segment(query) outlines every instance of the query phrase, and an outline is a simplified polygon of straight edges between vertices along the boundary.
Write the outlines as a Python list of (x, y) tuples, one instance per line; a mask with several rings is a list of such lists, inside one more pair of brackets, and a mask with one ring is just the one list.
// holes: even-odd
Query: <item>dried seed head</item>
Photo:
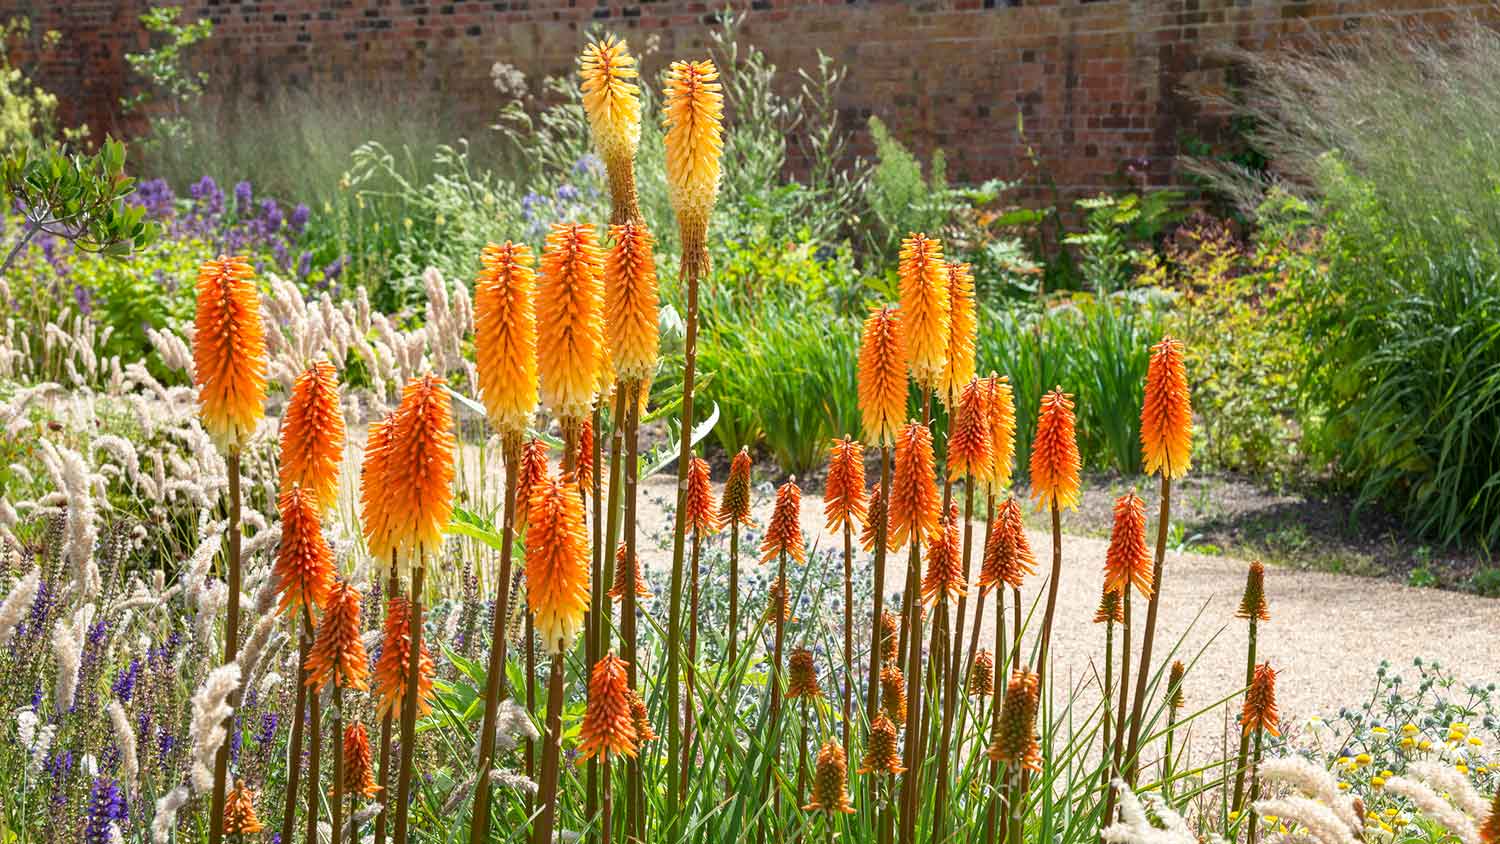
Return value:
[(1185, 677), (1185, 665), (1179, 660), (1175, 660), (1170, 669), (1166, 700), (1167, 705), (1174, 710), (1181, 710), (1185, 705), (1185, 698), (1183, 690), (1183, 681)]
[(976, 652), (968, 680), (967, 689), (969, 696), (988, 697), (992, 695), (994, 690), (995, 668), (992, 655), (988, 649), (981, 649)]
[(1190, 467), (1192, 428), (1192, 409), (1184, 359), (1184, 346), (1180, 340), (1167, 336), (1151, 348), (1141, 420), (1141, 438), (1145, 471), (1149, 475), (1160, 470), (1164, 478), (1182, 477)]

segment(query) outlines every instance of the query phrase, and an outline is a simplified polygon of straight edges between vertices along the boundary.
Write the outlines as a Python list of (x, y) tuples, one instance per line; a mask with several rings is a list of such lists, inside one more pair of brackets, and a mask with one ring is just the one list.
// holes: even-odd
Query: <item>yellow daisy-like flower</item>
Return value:
[(474, 291), (475, 355), (481, 397), (491, 423), (502, 435), (518, 442), (529, 424), (538, 399), (536, 287), (533, 256), (528, 246), (507, 241), (500, 245), (489, 244), (481, 253), (482, 268), (476, 279)]
[(937, 389), (947, 366), (947, 354), (950, 326), (948, 275), (940, 243), (921, 234), (914, 234), (902, 241), (899, 259), (898, 272), (900, 280), (901, 330), (910, 376), (925, 390)]
[(940, 398), (949, 406), (958, 398), (959, 391), (975, 377), (977, 322), (974, 281), (970, 265), (962, 262), (947, 262), (945, 266), (949, 299), (949, 323), (945, 366), (938, 390)]
[(669, 67), (663, 104), (666, 154), (666, 173), (669, 189), (669, 197), (682, 229), (685, 253), (701, 247), (709, 215), (715, 203), (721, 174), (723, 99), (717, 69), (711, 60), (697, 61), (675, 61)]
[(541, 262), (542, 281), (538, 305), (538, 342), (542, 400), (563, 422), (566, 431), (570, 420), (575, 426), (591, 414), (599, 388), (599, 375), (606, 359), (603, 312), (603, 262), (592, 225), (571, 223), (552, 225)]

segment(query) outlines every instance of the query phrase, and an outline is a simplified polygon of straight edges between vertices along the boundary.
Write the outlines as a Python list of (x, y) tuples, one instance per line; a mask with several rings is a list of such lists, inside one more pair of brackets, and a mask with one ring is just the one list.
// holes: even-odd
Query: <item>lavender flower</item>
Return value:
[(299, 235), (303, 233), (310, 218), (310, 210), (307, 205), (300, 203), (296, 205), (288, 219), (288, 226), (294, 234)]
[(129, 703), (133, 694), (135, 686), (140, 676), (141, 670), (141, 663), (138, 658), (131, 660), (128, 666), (120, 671), (111, 686), (111, 690), (122, 703)]
[(194, 212), (210, 216), (221, 214), (224, 207), (225, 195), (211, 176), (206, 175), (188, 189), (195, 205)]
[(83, 837), (85, 844), (112, 844), (110, 830), (111, 823), (124, 823), (128, 818), (128, 808), (124, 797), (118, 785), (110, 778), (101, 776), (96, 778), (91, 790), (88, 811), (88, 818)]
[(253, 198), (252, 187), (250, 181), (240, 181), (234, 186), (235, 208), (236, 214), (247, 217), (251, 212)]

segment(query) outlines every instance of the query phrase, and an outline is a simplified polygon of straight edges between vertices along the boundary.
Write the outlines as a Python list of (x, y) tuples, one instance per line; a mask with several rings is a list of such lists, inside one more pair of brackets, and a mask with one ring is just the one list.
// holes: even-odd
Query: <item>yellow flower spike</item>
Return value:
[(474, 292), (475, 354), (480, 394), (491, 423), (503, 438), (517, 445), (530, 422), (538, 401), (537, 318), (535, 307), (536, 285), (533, 254), (528, 246), (507, 241), (499, 245), (491, 244), (484, 247), (480, 257), (482, 268), (476, 278)]
[(451, 399), (443, 379), (429, 373), (408, 383), (395, 416), (384, 473), (384, 511), (391, 529), (390, 540), (400, 555), (400, 562), (406, 566), (424, 555), (434, 555), (440, 550), (453, 507), (454, 439)]
[(659, 353), (659, 305), (657, 276), (652, 251), (654, 238), (644, 223), (627, 223), (610, 227), (612, 245), (607, 254), (604, 268), (605, 320), (608, 347), (613, 361), (614, 373), (621, 383), (647, 380), (654, 374)]
[(949, 324), (944, 369), (938, 388), (939, 395), (947, 406), (957, 397), (959, 393), (975, 376), (977, 324), (974, 281), (970, 264), (950, 261), (945, 264), (949, 302)]
[(584, 513), (577, 486), (570, 477), (560, 479), (550, 476), (544, 478), (532, 495), (528, 520), (525, 569), (527, 585), (526, 596), (538, 636), (549, 654), (565, 653), (582, 628), (589, 601), (589, 547), (584, 525)]
[(1047, 393), (1042, 399), (1030, 460), (1030, 470), (1033, 495), (1041, 509), (1055, 506), (1059, 509), (1078, 508), (1080, 488), (1080, 461), (1075, 432), (1074, 406), (1071, 395), (1062, 393), (1060, 388)]
[(198, 388), (202, 425), (218, 447), (226, 453), (240, 449), (253, 433), (264, 412), (267, 371), (267, 356), (260, 313), (259, 294), (253, 280), (253, 270), (244, 257), (223, 257), (200, 264), (196, 286), (197, 301), (193, 345), (195, 384)]
[(1166, 335), (1162, 341), (1152, 347), (1141, 419), (1141, 436), (1145, 472), (1149, 475), (1160, 470), (1164, 478), (1182, 477), (1190, 468), (1192, 425), (1191, 404), (1184, 360), (1184, 348), (1181, 341)]
[(583, 107), (589, 119), (594, 145), (606, 167), (616, 224), (639, 217), (633, 168), (641, 130), (641, 109), (638, 85), (633, 82), (638, 76), (635, 59), (631, 56), (625, 41), (607, 35), (603, 40), (588, 43), (579, 59)]
[(698, 259), (706, 265), (707, 257), (705, 240), (708, 219), (716, 200), (720, 179), (723, 142), (723, 97), (717, 69), (712, 61), (674, 61), (667, 72), (663, 108), (663, 123), (665, 128), (666, 170), (670, 200), (681, 228), (684, 264)]
[(863, 326), (858, 368), (858, 397), (865, 441), (873, 447), (894, 445), (898, 430), (906, 416), (908, 385), (900, 312), (892, 306), (873, 306)]
[(538, 329), (538, 362), (542, 372), (541, 395), (543, 403), (563, 422), (564, 431), (575, 430), (591, 414), (599, 389), (599, 375), (606, 359), (603, 312), (603, 260), (591, 224), (561, 223), (552, 225), (541, 261), (541, 282), (537, 307)]
[(336, 372), (332, 364), (324, 359), (311, 364), (297, 378), (283, 415), (280, 444), (280, 488), (283, 493), (297, 485), (313, 494), (320, 509), (325, 512), (331, 511), (337, 501), (339, 469), (342, 461), (345, 436), (345, 427)]
[(911, 377), (925, 392), (937, 390), (947, 366), (947, 354), (950, 326), (948, 275), (940, 243), (921, 234), (912, 234), (902, 242), (899, 258), (898, 271), (900, 282), (901, 327), (903, 344)]

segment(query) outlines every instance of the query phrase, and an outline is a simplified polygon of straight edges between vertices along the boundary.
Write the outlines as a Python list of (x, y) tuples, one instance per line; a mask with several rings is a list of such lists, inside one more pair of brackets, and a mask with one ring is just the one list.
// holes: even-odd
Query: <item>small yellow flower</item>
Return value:
[(438, 214), (435, 220), (435, 224), (439, 227), (443, 227), (446, 223), (446, 218), (443, 214)]
[(1403, 735), (1412, 736), (1419, 732), (1418, 728), (1413, 724), (1407, 723), (1401, 728)]
[(1431, 749), (1431, 740), (1423, 739), (1418, 742), (1418, 749), (1422, 751), (1427, 751)]
[(1367, 753), (1359, 753), (1354, 759), (1354, 764), (1359, 767), (1363, 767), (1369, 765), (1372, 761), (1372, 757)]
[(1385, 769), (1380, 772), (1379, 776), (1387, 778), (1394, 776), (1394, 772), (1388, 769)]
[(1461, 774), (1467, 775), (1469, 771), (1468, 766), (1464, 764), (1458, 764), (1455, 769)]
[(1394, 832), (1393, 828), (1388, 824), (1383, 821), (1379, 822), (1379, 826), (1383, 832), (1390, 833)]
[(1470, 728), (1465, 722), (1455, 722), (1450, 725), (1450, 730), (1466, 734)]
[(1377, 726), (1372, 728), (1371, 732), (1374, 734), (1383, 736), (1385, 735), (1389, 735), (1389, 730), (1381, 726)]
[(1338, 790), (1343, 791), (1348, 791), (1350, 788), (1350, 784), (1346, 781), (1341, 781), (1337, 783)]
[(1274, 815), (1267, 814), (1262, 817), (1263, 822), (1268, 826), (1272, 826), (1276, 824), (1278, 817)]
[(1400, 747), (1406, 750), (1409, 750), (1415, 747), (1416, 742), (1409, 736), (1402, 738), (1399, 743)]
[(1483, 746), (1484, 743), (1482, 739), (1476, 736), (1472, 736), (1468, 738), (1468, 742), (1470, 745), (1478, 747)]
[(1385, 778), (1378, 776), (1376, 776), (1371, 779), (1371, 788), (1380, 789), (1385, 785)]
[(1398, 828), (1406, 826), (1409, 822), (1408, 818), (1401, 816), (1397, 816), (1391, 820), (1392, 825)]
[(1240, 812), (1236, 810), (1232, 810), (1229, 814), (1228, 817), (1230, 821), (1234, 821), (1238, 819), (1240, 815)]
[(1398, 810), (1393, 807), (1389, 807), (1384, 810), (1384, 815), (1388, 818), (1392, 818), (1398, 815)]

